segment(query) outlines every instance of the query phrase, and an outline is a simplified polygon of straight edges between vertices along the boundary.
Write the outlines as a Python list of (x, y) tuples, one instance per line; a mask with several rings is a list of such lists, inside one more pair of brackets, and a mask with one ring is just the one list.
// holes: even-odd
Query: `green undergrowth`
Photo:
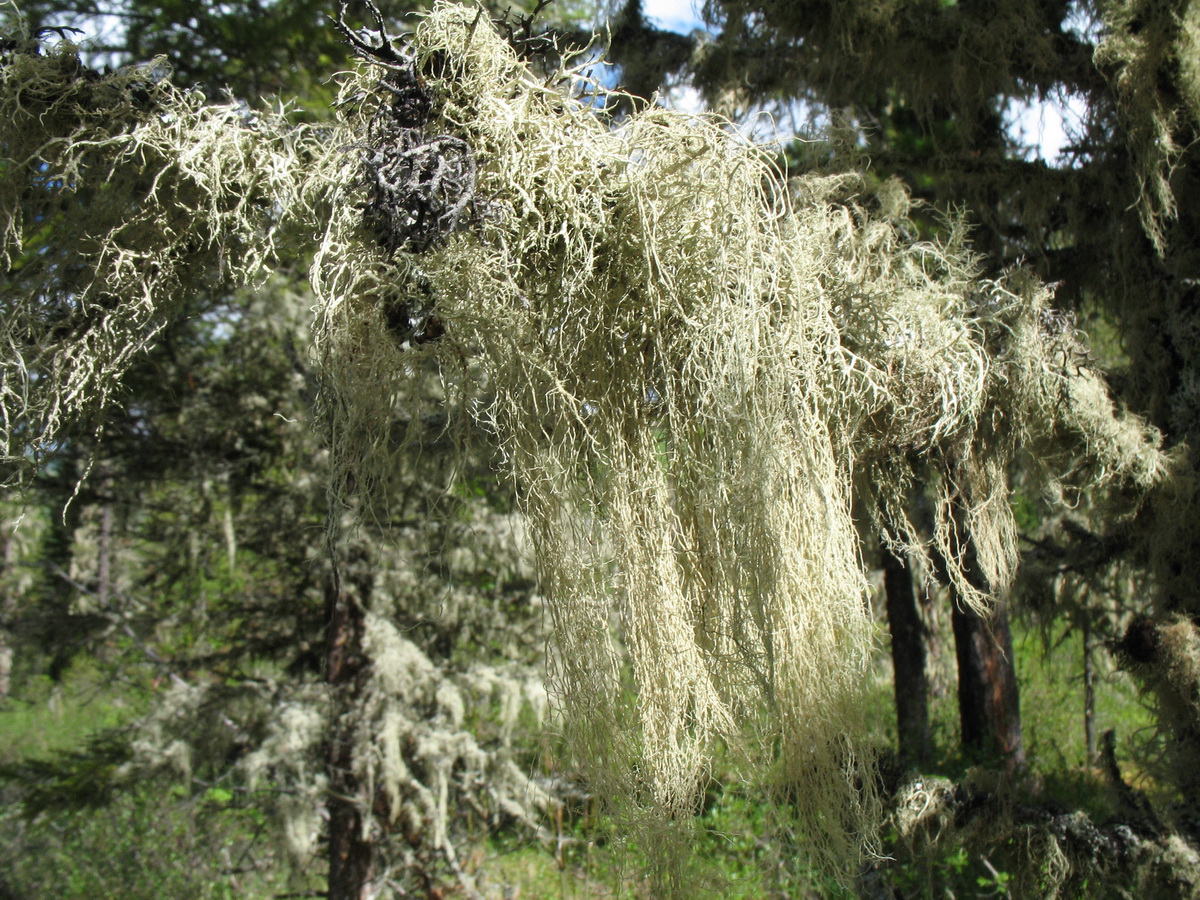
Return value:
[[(820, 872), (808, 859), (801, 840), (785, 838), (774, 824), (767, 799), (741, 783), (714, 783), (706, 796), (707, 806), (697, 818), (696, 842), (686, 875), (699, 895), (744, 900), (766, 897), (829, 898), (839, 900), (856, 896)], [(572, 898), (655, 898), (654, 884), (645, 876), (650, 860), (636, 842), (623, 836), (611, 819), (578, 811), (578, 816), (552, 820), (550, 841), (491, 839), (474, 857), (484, 876), (479, 879), (487, 897)]]
[(130, 781), (120, 776), (120, 763), (128, 756), (121, 727), (145, 710), (154, 682), (113, 681), (96, 661), (80, 656), (56, 682), (43, 674), (15, 678), (13, 693), (0, 702), (0, 896), (20, 900), (140, 900), (268, 898), (284, 891), (289, 877), (276, 862), (265, 815), (256, 808), (254, 796), (222, 786), (184, 785), (168, 777)]
[(170, 900), (175, 897), (202, 900), (252, 899), (273, 897), (286, 890), (289, 880), (271, 856), (270, 842), (261, 839), (265, 817), (252, 807), (234, 808), (232, 793), (210, 790), (186, 797), (168, 785), (146, 784), (119, 794), (105, 807), (47, 811), (30, 818), (8, 805), (0, 814), (0, 887), (7, 887), (12, 897), (50, 900)]
[(95, 663), (81, 656), (57, 682), (45, 675), (36, 675), (18, 682), (12, 694), (0, 701), (0, 765), (51, 757), (59, 751), (68, 752), (87, 742), (90, 737), (128, 722), (145, 707), (145, 691), (139, 686), (127, 683), (112, 683), (101, 674)]
[[(229, 785), (185, 785), (164, 781), (116, 790), (106, 804), (74, 809), (61, 802), (30, 816), (11, 801), (0, 812), (0, 886), (20, 898), (263, 898), (319, 887), (321, 864), (315, 860), (307, 873), (288, 873), (275, 852), (269, 824), (253, 795)], [(580, 799), (544, 819), (540, 838), (510, 829), (481, 835), (461, 859), (485, 898), (652, 898), (643, 851), (590, 799)], [(803, 838), (779, 827), (777, 807), (739, 775), (731, 760), (719, 759), (698, 814), (688, 877), (702, 896), (836, 898), (854, 896), (814, 871), (805, 860)], [(1085, 764), (1081, 637), (1070, 633), (1046, 644), (1037, 630), (1016, 625), (1014, 637), (1030, 774), (1022, 790), (1027, 800), (1083, 810), (1100, 824), (1113, 814), (1109, 789), (1096, 767)], [(65, 758), (136, 714), (143, 707), (144, 686), (106, 682), (97, 664), (84, 661), (72, 666), (57, 685), (43, 676), (24, 678), (0, 709), (0, 761), (8, 768)], [(897, 896), (914, 899), (950, 891), (956, 898), (1004, 897), (1010, 882), (1002, 847), (986, 858), (949, 845), (937, 860), (908, 860), (892, 841), (883, 847), (896, 860), (883, 869)], [(1139, 756), (1150, 722), (1150, 714), (1128, 678), (1113, 670), (1103, 648), (1096, 649), (1096, 734), (1114, 728), (1123, 776), (1138, 788), (1154, 789)], [(967, 778), (973, 763), (957, 751), (957, 707), (952, 683), (944, 695), (931, 697), (931, 716), (939, 757), (925, 774)], [(864, 715), (882, 747), (895, 740), (887, 659), (881, 657)], [(561, 753), (524, 720), (514, 736), (514, 750), (528, 770), (566, 777), (556, 762)], [(0, 784), (6, 802), (17, 796), (16, 784)], [(442, 897), (459, 896), (454, 885), (446, 884)]]

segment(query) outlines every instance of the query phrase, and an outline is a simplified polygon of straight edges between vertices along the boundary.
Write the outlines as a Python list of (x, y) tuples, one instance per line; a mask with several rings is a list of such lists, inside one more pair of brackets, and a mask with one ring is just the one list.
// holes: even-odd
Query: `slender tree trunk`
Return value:
[[(8, 697), (11, 687), (11, 675), (13, 659), (12, 636), (9, 630), (10, 621), (14, 616), (16, 599), (10, 591), (4, 590), (0, 600), (0, 701)], [(0, 525), (4, 530), (0, 538), (0, 576), (7, 576), (14, 554), (12, 537), (8, 523), (4, 522)], [(0, 579), (0, 591), (4, 582)]]
[(1019, 710), (1019, 698), (1014, 666), (1012, 637), (1006, 608), (1000, 604), (990, 618), (984, 618), (955, 597), (952, 618), (959, 675), (959, 710), (964, 747), (986, 759), (1003, 761), (1006, 768), (1015, 769), (1024, 765), (1025, 759)]
[(1090, 616), (1085, 611), (1082, 632), (1084, 683), (1084, 714), (1086, 765), (1092, 766), (1097, 761), (1097, 745), (1095, 729), (1095, 690), (1094, 686), (1095, 676), (1091, 642)]
[(97, 569), (96, 600), (99, 607), (102, 611), (107, 610), (111, 591), (111, 564), (112, 508), (110, 503), (106, 502), (102, 507), (97, 556)]
[[(74, 490), (82, 468), (75, 454), (62, 460), (62, 469), (49, 485), (48, 507), (56, 512), (50, 518), (43, 539), (42, 559), (47, 580), (43, 600), (39, 604), (39, 642), (51, 655), (48, 673), (55, 685), (60, 682), (86, 634), (77, 629), (71, 613), (74, 588), (59, 573), (71, 573), (75, 553), (74, 538), (76, 529), (80, 526), (83, 502), (72, 502)], [(86, 453), (86, 448), (80, 448), (78, 453)]]
[(932, 759), (932, 742), (928, 714), (925, 632), (914, 589), (912, 575), (907, 559), (900, 559), (884, 546), (882, 552), (887, 612), (891, 637), (891, 650), (894, 672), (894, 687), (900, 760), (904, 763), (921, 767)]
[[(1025, 757), (1019, 708), (1019, 694), (1014, 665), (1012, 636), (1006, 606), (999, 600), (989, 617), (982, 616), (965, 603), (947, 573), (945, 560), (935, 556), (941, 579), (950, 584), (952, 630), (954, 634), (958, 675), (958, 698), (962, 745), (968, 753), (986, 761), (1002, 762), (1009, 771), (1024, 767)], [(965, 550), (964, 573), (971, 584), (981, 591), (990, 589), (977, 567), (973, 541), (966, 530), (960, 527), (956, 543)]]
[(373, 844), (364, 830), (363, 812), (359, 802), (361, 788), (353, 770), (354, 726), (352, 712), (362, 692), (367, 666), (362, 647), (364, 604), (369, 586), (364, 579), (342, 578), (335, 565), (326, 590), (326, 616), (327, 626), (325, 679), (331, 690), (333, 706), (333, 728), (327, 756), (329, 832), (328, 900), (366, 900), (370, 893), (374, 870)]
[(10, 632), (0, 625), (0, 702), (9, 696), (11, 689), (11, 676), (13, 661), (13, 651)]

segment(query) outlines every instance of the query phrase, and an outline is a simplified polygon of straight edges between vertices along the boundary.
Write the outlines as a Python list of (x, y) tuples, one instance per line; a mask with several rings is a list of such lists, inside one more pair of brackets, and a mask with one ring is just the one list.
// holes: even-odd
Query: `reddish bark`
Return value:
[(987, 760), (1002, 761), (1006, 768), (1013, 769), (1023, 766), (1025, 762), (1019, 707), (1019, 696), (1013, 660), (1012, 636), (1006, 608), (1001, 604), (989, 619), (962, 604), (955, 596), (952, 619), (959, 673), (959, 707), (963, 746)]
[(928, 690), (926, 674), (925, 630), (913, 585), (912, 574), (906, 559), (900, 559), (885, 547), (882, 552), (887, 612), (891, 637), (891, 650), (894, 673), (894, 686), (900, 759), (906, 764), (921, 767), (932, 760), (932, 742), (928, 713)]
[(363, 813), (357, 801), (360, 786), (352, 768), (353, 736), (352, 718), (345, 714), (352, 710), (362, 690), (366, 664), (362, 650), (363, 610), (361, 590), (367, 586), (344, 583), (335, 570), (326, 589), (326, 619), (327, 623), (325, 677), (333, 696), (333, 730), (327, 755), (329, 865), (328, 900), (365, 900), (370, 894), (374, 870), (373, 846), (364, 829)]

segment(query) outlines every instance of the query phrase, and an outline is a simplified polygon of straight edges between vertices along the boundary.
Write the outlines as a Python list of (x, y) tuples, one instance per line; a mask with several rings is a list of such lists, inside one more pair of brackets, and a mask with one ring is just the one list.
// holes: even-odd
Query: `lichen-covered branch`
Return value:
[[(907, 851), (919, 859), (935, 860), (948, 848), (965, 847), (982, 858), (1000, 859), (1013, 880), (1009, 887), (1013, 896), (1034, 898), (1147, 896), (1167, 900), (1193, 900), (1200, 895), (1200, 855), (1176, 832), (1161, 829), (1140, 816), (1097, 824), (1084, 812), (1022, 798), (1012, 784), (998, 783), (981, 774), (958, 785), (939, 777), (919, 777), (902, 785), (892, 801), (892, 822)], [(874, 867), (885, 871), (891, 862), (881, 859)]]
[(82, 65), (69, 42), (47, 46), (17, 34), (6, 39), (0, 58), (0, 243), (0, 347), (0, 482), (18, 481), (65, 440), (70, 428), (100, 428), (104, 408), (119, 394), (121, 376), (173, 317), (187, 314), (190, 300), (219, 285), (233, 286), (266, 275), (306, 202), (300, 190), (316, 159), (326, 152), (318, 130), (289, 127), (281, 116), (252, 112), (242, 104), (207, 105), (201, 93), (177, 91), (166, 78), (165, 60), (104, 75)]
[[(1154, 484), (1166, 471), (1154, 430), (1115, 409), (1068, 320), (1049, 311), (1050, 291), (1021, 271), (995, 282), (981, 279), (958, 228), (940, 245), (912, 241), (906, 193), (886, 184), (869, 211), (863, 179), (806, 177), (787, 187), (766, 156), (714, 119), (647, 108), (614, 131), (575, 95), (579, 72), (546, 84), (475, 11), (441, 2), (416, 28), (402, 54), (432, 98), (419, 141), (447, 134), (448, 167), (469, 147), (475, 161), (473, 190), (489, 210), (425, 245), (380, 242), (372, 215), (341, 201), (315, 265), (322, 308), (319, 336), (340, 470), (359, 487), (382, 484), (397, 446), (396, 413), (409, 407), (420, 373), (436, 366), (455, 416), (485, 422), (520, 488), (554, 622), (553, 683), (568, 711), (567, 729), (594, 785), (655, 849), (662, 891), (683, 891), (673, 853), (687, 847), (686, 826), (716, 746), (733, 745), (787, 798), (815, 855), (843, 861), (871, 843), (876, 806), (870, 787), (871, 754), (857, 725), (871, 640), (850, 498), (860, 491), (893, 544), (921, 554), (931, 550), (904, 513), (914, 457), (939, 474), (936, 546), (964, 600), (982, 610), (1011, 580), (1017, 557), (1007, 478), (1011, 462), (1024, 452), (1036, 457), (1051, 488), (1074, 460), (1073, 483)], [(386, 63), (345, 85), (359, 110), (346, 121), (351, 131), (369, 127), (393, 101)], [(395, 340), (393, 311), (418, 305), (437, 317), (437, 340)], [(961, 536), (969, 534), (982, 578), (968, 580)]]

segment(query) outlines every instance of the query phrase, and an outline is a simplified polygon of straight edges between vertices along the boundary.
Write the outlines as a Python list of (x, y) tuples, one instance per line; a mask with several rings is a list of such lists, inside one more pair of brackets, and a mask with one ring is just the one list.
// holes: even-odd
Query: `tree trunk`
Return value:
[(365, 900), (370, 894), (374, 870), (373, 844), (365, 832), (362, 807), (358, 801), (361, 791), (353, 770), (354, 720), (351, 714), (362, 691), (367, 672), (362, 646), (364, 606), (369, 584), (353, 578), (343, 579), (335, 565), (326, 590), (326, 681), (331, 690), (333, 707), (333, 728), (327, 756), (328, 779), (329, 851), (328, 900)]
[(11, 685), (11, 675), (13, 659), (12, 636), (9, 630), (10, 623), (14, 617), (16, 600), (14, 591), (6, 589), (4, 582), (11, 566), (14, 553), (12, 537), (8, 522), (0, 523), (4, 530), (0, 538), (0, 590), (4, 591), (0, 599), (0, 702), (9, 696)]
[(1086, 766), (1090, 767), (1095, 764), (1097, 756), (1097, 746), (1095, 728), (1095, 675), (1092, 651), (1090, 620), (1090, 614), (1085, 610), (1082, 631), (1084, 686), (1084, 717)]
[(906, 559), (900, 559), (884, 546), (882, 553), (887, 613), (891, 638), (891, 650), (894, 672), (894, 686), (900, 760), (905, 764), (922, 767), (932, 759), (932, 742), (928, 714), (925, 632), (913, 585), (912, 574)]
[(1022, 767), (1025, 763), (1019, 707), (1018, 689), (1013, 662), (1012, 638), (1006, 607), (1000, 603), (991, 618), (985, 618), (967, 606), (952, 591), (953, 601), (952, 619), (959, 675), (959, 706), (963, 746), (969, 751), (988, 761), (1000, 761), (1010, 770)]
[[(111, 589), (111, 566), (112, 506), (108, 501), (102, 507), (97, 556), (96, 601), (101, 611), (107, 611)], [(106, 494), (110, 493), (106, 482)]]

